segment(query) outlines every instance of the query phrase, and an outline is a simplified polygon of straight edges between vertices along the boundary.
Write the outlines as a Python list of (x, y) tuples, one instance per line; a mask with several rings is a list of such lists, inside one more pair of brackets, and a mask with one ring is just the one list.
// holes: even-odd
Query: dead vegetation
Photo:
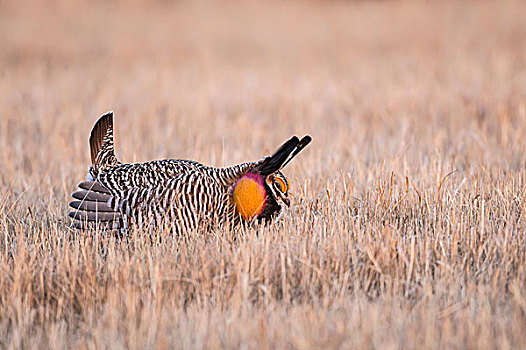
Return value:
[[(401, 348), (522, 348), (526, 346), (526, 173), (525, 169), (526, 101), (526, 5), (518, 2), (416, 3), (411, 2), (188, 4), (96, 3), (36, 2), (29, 9), (12, 2), (0, 5), (0, 276), (0, 348)], [(223, 165), (259, 158), (292, 134), (312, 134), (314, 143), (286, 169), (295, 193), (294, 205), (277, 225), (236, 232), (192, 233), (179, 238), (160, 232), (153, 238), (136, 231), (125, 240), (69, 230), (66, 205), (75, 184), (85, 176), (89, 160), (87, 137), (95, 118), (110, 108), (116, 112), (116, 145), (118, 157), (128, 162), (170, 157), (196, 159), (208, 164)]]

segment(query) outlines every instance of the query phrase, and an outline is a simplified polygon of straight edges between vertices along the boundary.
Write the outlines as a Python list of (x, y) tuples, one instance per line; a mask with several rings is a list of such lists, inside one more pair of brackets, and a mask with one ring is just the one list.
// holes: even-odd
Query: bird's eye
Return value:
[(277, 189), (281, 191), (283, 193), (287, 193), (288, 189), (289, 191), (289, 186), (288, 179), (284, 177), (283, 178), (281, 177), (276, 176), (274, 179), (274, 183)]

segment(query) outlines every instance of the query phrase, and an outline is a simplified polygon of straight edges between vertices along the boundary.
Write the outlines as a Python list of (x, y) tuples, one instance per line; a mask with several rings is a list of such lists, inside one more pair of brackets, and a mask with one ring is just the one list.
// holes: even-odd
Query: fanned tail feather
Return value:
[[(112, 205), (113, 196), (108, 189), (104, 187), (101, 183), (95, 181), (83, 181), (78, 186), (78, 190), (71, 194), (74, 200), (69, 203), (71, 210), (68, 215), (74, 220), (72, 226), (78, 229), (83, 229), (95, 226), (103, 228), (116, 230), (122, 227), (123, 219), (121, 214)], [(115, 156), (113, 140), (113, 112), (111, 111), (102, 115), (97, 121), (92, 129), (89, 141), (92, 166), (88, 174), (88, 180), (96, 178), (92, 172), (101, 166), (114, 166), (120, 163)]]
[(93, 128), (89, 139), (92, 165), (115, 165), (119, 163), (114, 153), (113, 134), (113, 111), (110, 111), (101, 116), (96, 123)]
[(73, 193), (72, 196), (75, 200), (70, 202), (69, 205), (73, 210), (68, 213), (69, 217), (75, 220), (73, 226), (80, 229), (87, 228), (93, 225), (101, 224), (105, 228), (118, 229), (122, 227), (122, 215), (112, 207), (113, 202), (113, 197), (107, 189), (102, 184), (92, 181), (85, 181), (78, 184), (79, 190)]

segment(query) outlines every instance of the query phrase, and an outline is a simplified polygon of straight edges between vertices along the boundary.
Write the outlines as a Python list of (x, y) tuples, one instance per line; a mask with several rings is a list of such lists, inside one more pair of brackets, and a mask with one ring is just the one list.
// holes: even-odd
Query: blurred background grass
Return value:
[[(327, 347), (524, 347), (525, 306), (524, 185), (526, 118), (526, 3), (517, 1), (489, 2), (419, 2), (413, 1), (307, 2), (134, 2), (0, 1), (0, 217), (3, 227), (0, 300), (2, 347), (169, 347)], [(297, 204), (277, 228), (268, 228), (261, 243), (252, 231), (241, 244), (217, 238), (213, 245), (204, 238), (152, 247), (143, 236), (137, 249), (109, 241), (93, 242), (89, 236), (71, 237), (65, 216), (68, 197), (89, 166), (88, 132), (99, 115), (112, 108), (115, 112), (117, 157), (127, 162), (166, 158), (188, 158), (219, 166), (261, 158), (292, 134), (312, 134), (314, 141), (307, 151), (287, 167)], [(227, 280), (214, 298), (208, 287), (218, 280)], [(261, 273), (248, 267), (255, 261), (270, 266)], [(284, 265), (298, 274), (282, 274)], [(194, 280), (195, 290), (181, 287)]]

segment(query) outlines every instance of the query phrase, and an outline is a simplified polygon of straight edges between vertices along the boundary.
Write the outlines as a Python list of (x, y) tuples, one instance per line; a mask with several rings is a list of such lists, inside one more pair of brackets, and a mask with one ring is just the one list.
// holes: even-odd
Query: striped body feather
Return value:
[[(123, 231), (132, 226), (156, 228), (164, 225), (171, 228), (176, 232), (203, 229), (207, 230), (214, 225), (237, 225), (241, 219), (237, 212), (232, 196), (232, 188), (241, 177), (250, 172), (261, 173), (279, 171), (283, 164), (289, 160), (292, 152), (307, 145), (310, 141), (310, 137), (306, 137), (301, 141), (294, 137), (287, 148), (282, 151), (283, 146), (271, 157), (267, 157), (257, 162), (248, 162), (225, 168), (217, 168), (204, 165), (194, 161), (170, 159), (131, 164), (120, 163), (115, 156), (113, 146), (113, 121), (111, 112), (102, 116), (94, 127), (90, 139), (92, 162), (88, 172), (88, 181), (79, 184), (79, 190), (72, 195), (76, 200), (69, 204), (74, 210), (68, 215), (76, 220), (76, 227), (81, 228), (92, 223), (102, 223), (111, 229)], [(281, 211), (281, 207), (274, 198), (270, 198), (271, 205), (261, 218), (270, 219)], [(276, 162), (276, 153), (283, 159)]]

